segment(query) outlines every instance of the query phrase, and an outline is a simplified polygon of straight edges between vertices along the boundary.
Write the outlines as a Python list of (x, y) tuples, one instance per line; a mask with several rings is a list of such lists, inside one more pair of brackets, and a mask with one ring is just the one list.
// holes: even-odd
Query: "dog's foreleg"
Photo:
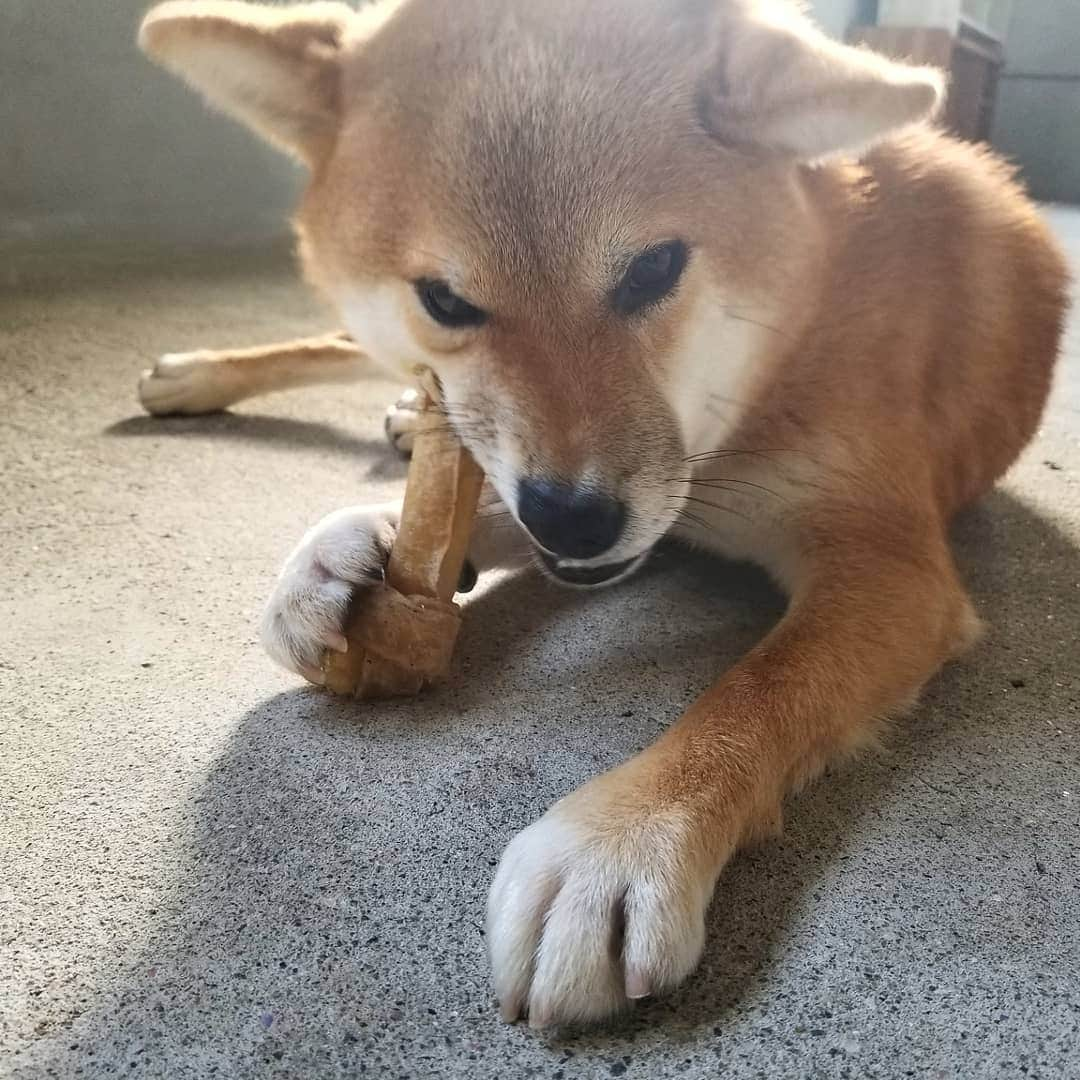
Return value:
[(834, 760), (873, 740), (879, 720), (910, 705), (925, 682), (973, 637), (977, 622), (956, 576), (940, 524), (905, 521), (900, 513), (895, 535), (882, 538), (884, 515), (845, 537), (823, 529), (822, 542), (809, 544), (801, 581), (788, 613), (777, 629), (708, 692), (650, 749), (571, 794), (513, 840), (503, 857), (490, 894), (488, 938), (497, 993), (508, 1020), (527, 1011), (534, 1026), (598, 1018), (622, 1008), (632, 999), (663, 992), (684, 980), (698, 964), (705, 938), (705, 912), (719, 874), (738, 845), (778, 829), (784, 795)]
[(371, 370), (370, 360), (346, 335), (330, 335), (244, 350), (200, 351), (162, 356), (152, 368), (144, 373), (139, 384), (140, 400), (148, 412), (157, 415), (178, 414), (197, 415), (221, 410), (246, 399), (283, 389), (323, 383), (347, 383), (355, 381)]

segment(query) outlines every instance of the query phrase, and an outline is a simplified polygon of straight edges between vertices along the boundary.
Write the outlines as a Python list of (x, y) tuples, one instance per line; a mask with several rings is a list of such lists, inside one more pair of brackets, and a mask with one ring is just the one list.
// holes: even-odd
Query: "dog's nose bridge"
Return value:
[(617, 493), (618, 486), (637, 472), (663, 424), (663, 406), (654, 381), (635, 350), (635, 342), (592, 319), (560, 320), (553, 314), (551, 331), (546, 334), (537, 316), (498, 342), (498, 352), (506, 388), (513, 401), (523, 452), (521, 476), (551, 476), (573, 483), (591, 480), (600, 489)]
[(524, 404), (529, 424), (543, 436), (536, 463), (537, 469), (565, 478), (602, 477), (608, 472), (612, 453), (625, 449), (628, 429), (634, 421), (627, 401), (620, 402), (615, 388), (621, 384), (618, 371), (612, 364), (595, 364), (589, 356), (561, 355), (556, 358), (547, 358), (529, 374)]

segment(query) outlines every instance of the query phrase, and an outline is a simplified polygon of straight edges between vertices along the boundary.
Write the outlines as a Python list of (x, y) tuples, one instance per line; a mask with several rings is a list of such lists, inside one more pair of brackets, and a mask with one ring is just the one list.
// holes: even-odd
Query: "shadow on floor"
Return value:
[[(179, 892), (127, 963), (127, 977), (63, 1041), (98, 1047), (97, 1063), (170, 1059), (177, 1075), (244, 1075), (261, 1063), (290, 1075), (399, 1074), (392, 1057), (379, 1064), (392, 1033), (408, 1059), (422, 1060), (429, 1039), (436, 1060), (481, 1061), (493, 1044), (509, 1040), (549, 1073), (560, 1055), (622, 1052), (645, 1028), (658, 1029), (672, 1046), (725, 1030), (750, 991), (768, 983), (787, 924), (823, 874), (843, 857), (858, 824), (922, 772), (943, 748), (956, 748), (986, 723), (1003, 746), (1023, 745), (1030, 727), (1003, 699), (989, 696), (978, 719), (946, 722), (953, 699), (970, 683), (1009, 686), (1015, 675), (1007, 648), (985, 646), (937, 679), (913, 717), (899, 726), (885, 759), (828, 779), (791, 803), (785, 838), (737, 858), (721, 879), (702, 968), (684, 989), (607, 1030), (540, 1041), (496, 1024), (483, 952), (482, 908), (493, 865), (506, 838), (554, 796), (655, 737), (687, 698), (758, 639), (780, 612), (779, 600), (756, 573), (665, 551), (641, 581), (602, 599), (562, 592), (529, 575), (511, 579), (470, 604), (459, 674), (445, 689), (417, 703), (380, 706), (376, 715), (301, 689), (269, 700), (239, 719), (228, 751), (215, 765), (198, 798)], [(1080, 639), (1075, 583), (1080, 577), (1080, 552), (1067, 538), (1016, 500), (1000, 492), (959, 521), (955, 534), (960, 566), (997, 643), (1030, 616), (1033, 597), (1070, 594), (1055, 631)], [(565, 632), (572, 653), (562, 660), (545, 650), (549, 686), (530, 669), (529, 649)], [(603, 658), (573, 654), (594, 602), (608, 605), (593, 628)], [(243, 438), (274, 430), (265, 418), (233, 418)], [(681, 637), (665, 638), (656, 627), (682, 605)], [(76, 1053), (57, 1046), (55, 1073), (67, 1076)], [(641, 632), (605, 639), (620, 619), (633, 621)], [(144, 430), (130, 421), (124, 435)]]
[(273, 444), (282, 449), (307, 449), (328, 452), (366, 464), (365, 478), (369, 480), (404, 480), (408, 464), (391, 450), (383, 438), (361, 438), (335, 425), (270, 415), (224, 411), (217, 413), (189, 417), (181, 416), (170, 417), (136, 416), (120, 421), (107, 428), (103, 434), (115, 438), (216, 438), (256, 444)]

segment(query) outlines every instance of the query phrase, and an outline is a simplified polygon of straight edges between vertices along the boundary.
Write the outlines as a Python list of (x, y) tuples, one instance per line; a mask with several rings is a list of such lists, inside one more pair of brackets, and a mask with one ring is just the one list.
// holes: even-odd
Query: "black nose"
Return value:
[(594, 489), (539, 479), (530, 479), (519, 482), (518, 499), (518, 513), (521, 521), (541, 546), (556, 556), (582, 560), (596, 558), (615, 545), (625, 525), (626, 511), (623, 503)]

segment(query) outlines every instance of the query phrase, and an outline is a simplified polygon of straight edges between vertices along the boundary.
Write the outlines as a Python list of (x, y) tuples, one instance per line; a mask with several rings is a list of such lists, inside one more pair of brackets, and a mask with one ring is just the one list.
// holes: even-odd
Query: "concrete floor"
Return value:
[[(404, 475), (379, 432), (391, 385), (293, 393), (207, 419), (156, 421), (141, 416), (132, 396), (138, 372), (155, 352), (212, 344), (244, 344), (322, 330), (329, 322), (282, 263), (218, 258), (161, 265), (87, 257), (10, 263), (0, 310), (0, 732), (0, 1075), (14, 1077), (546, 1077), (988, 1077), (1080, 1077), (1080, 345), (1076, 328), (1046, 430), (1000, 491), (956, 526), (962, 570), (993, 633), (975, 653), (938, 679), (887, 750), (793, 800), (786, 837), (736, 861), (722, 878), (702, 969), (682, 991), (608, 1030), (547, 1037), (498, 1023), (487, 980), (481, 911), (501, 846), (559, 795), (645, 744), (778, 616), (781, 602), (754, 572), (665, 552), (636, 583), (583, 600), (527, 576), (485, 587), (470, 603), (457, 678), (419, 703), (357, 708), (304, 688), (269, 665), (255, 642), (254, 619), (279, 563), (305, 526), (339, 505), (392, 495)], [(1080, 212), (1053, 216), (1080, 259)]]

